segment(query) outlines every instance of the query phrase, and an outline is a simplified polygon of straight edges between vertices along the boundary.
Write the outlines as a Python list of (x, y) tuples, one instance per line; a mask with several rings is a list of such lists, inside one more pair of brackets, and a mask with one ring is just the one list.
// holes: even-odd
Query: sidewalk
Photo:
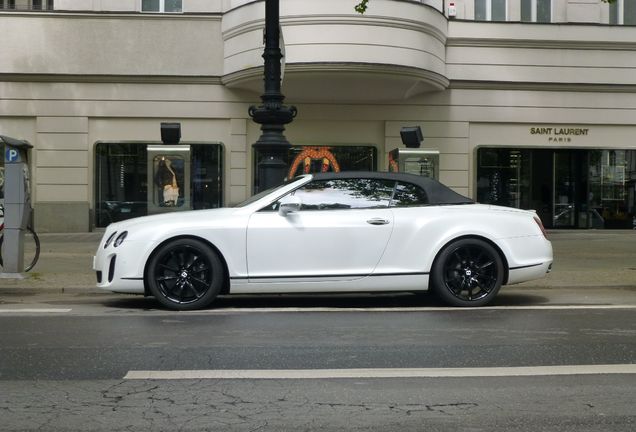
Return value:
[[(517, 287), (546, 288), (567, 288), (618, 287), (636, 290), (636, 230), (606, 231), (550, 231), (549, 236), (554, 248), (554, 261), (553, 270), (546, 278), (517, 285)], [(59, 292), (82, 291), (104, 292), (95, 288), (95, 275), (92, 269), (92, 258), (103, 234), (99, 233), (57, 234), (41, 234), (41, 254), (39, 262), (31, 272), (24, 274), (25, 279), (0, 279), (0, 294), (15, 291), (22, 293), (30, 292)]]

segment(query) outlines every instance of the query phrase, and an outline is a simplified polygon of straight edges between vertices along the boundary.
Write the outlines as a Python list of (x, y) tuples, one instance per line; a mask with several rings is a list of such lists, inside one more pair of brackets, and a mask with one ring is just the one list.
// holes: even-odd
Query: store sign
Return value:
[(531, 135), (545, 136), (549, 143), (569, 143), (574, 141), (577, 137), (584, 136), (588, 136), (591, 129), (587, 128), (557, 127), (531, 127), (529, 131)]

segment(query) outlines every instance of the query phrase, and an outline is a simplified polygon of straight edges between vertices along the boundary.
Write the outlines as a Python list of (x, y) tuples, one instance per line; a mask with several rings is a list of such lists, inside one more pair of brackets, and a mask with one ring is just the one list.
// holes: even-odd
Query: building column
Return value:
[(37, 117), (36, 122), (36, 130), (37, 136), (33, 151), (35, 176), (35, 184), (32, 179), (32, 187), (35, 194), (32, 198), (34, 209), (35, 228), (39, 232), (88, 232), (90, 227), (89, 180), (88, 117), (50, 117)]

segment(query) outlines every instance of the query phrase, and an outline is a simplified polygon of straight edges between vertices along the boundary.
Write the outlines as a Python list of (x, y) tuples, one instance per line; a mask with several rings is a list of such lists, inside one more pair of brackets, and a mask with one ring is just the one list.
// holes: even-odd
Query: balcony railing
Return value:
[(54, 0), (0, 0), (0, 10), (32, 11), (39, 11), (54, 10)]

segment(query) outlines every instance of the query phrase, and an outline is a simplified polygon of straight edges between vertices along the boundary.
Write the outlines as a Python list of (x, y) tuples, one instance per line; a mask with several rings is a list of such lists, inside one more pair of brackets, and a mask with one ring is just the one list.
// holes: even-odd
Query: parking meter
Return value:
[(22, 273), (24, 269), (24, 234), (31, 217), (32, 210), (28, 158), (28, 150), (33, 147), (28, 142), (0, 135), (0, 143), (4, 143), (4, 162), (5, 166), (4, 181), (4, 239), (2, 245), (3, 273)]

